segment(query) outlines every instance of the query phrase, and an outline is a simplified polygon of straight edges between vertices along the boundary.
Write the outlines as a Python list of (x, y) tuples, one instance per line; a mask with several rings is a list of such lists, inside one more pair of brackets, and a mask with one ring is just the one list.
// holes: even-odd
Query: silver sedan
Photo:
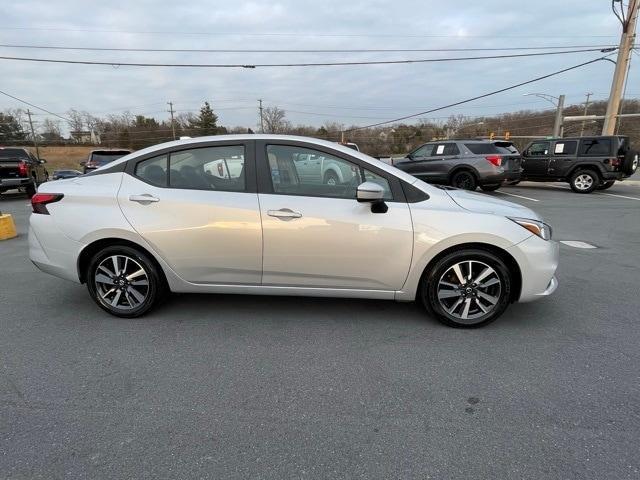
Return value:
[(86, 283), (91, 296), (102, 309), (120, 317), (137, 317), (147, 312), (170, 292), (188, 292), (370, 298), (422, 302), (429, 313), (450, 326), (481, 326), (499, 317), (511, 302), (534, 300), (551, 294), (557, 287), (558, 246), (551, 238), (551, 230), (536, 213), (526, 208), (485, 195), (458, 190), (438, 188), (348, 147), (311, 138), (273, 135), (231, 135), (180, 140), (140, 150), (82, 177), (44, 183), (33, 198), (29, 235), (30, 259), (43, 271), (75, 282)]

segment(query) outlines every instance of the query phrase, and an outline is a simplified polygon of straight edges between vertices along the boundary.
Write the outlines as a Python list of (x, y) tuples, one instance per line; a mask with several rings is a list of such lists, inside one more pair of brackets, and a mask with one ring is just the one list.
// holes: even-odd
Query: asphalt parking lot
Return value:
[(560, 184), (521, 184), (491, 194), (538, 210), (552, 226), (557, 240), (586, 242), (598, 248), (584, 249), (561, 245), (560, 287), (552, 297), (535, 303), (513, 305), (501, 319), (481, 330), (451, 330), (426, 316), (418, 305), (368, 300), (179, 295), (143, 319), (124, 320), (109, 316), (94, 305), (84, 287), (41, 273), (28, 261), (26, 231), (30, 209), (24, 196), (10, 195), (0, 198), (0, 211), (13, 214), (20, 236), (0, 243), (0, 478), (435, 478), (531, 478), (628, 479), (640, 477), (640, 349), (640, 184), (620, 184), (597, 194), (577, 195)]

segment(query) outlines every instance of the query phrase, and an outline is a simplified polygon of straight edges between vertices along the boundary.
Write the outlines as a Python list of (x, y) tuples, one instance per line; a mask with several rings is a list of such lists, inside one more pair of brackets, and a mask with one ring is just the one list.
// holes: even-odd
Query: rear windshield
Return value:
[(29, 155), (27, 153), (24, 149), (12, 148), (0, 148), (0, 159), (16, 159), (20, 158), (24, 159), (28, 159)]
[(109, 163), (129, 154), (129, 151), (105, 151), (101, 152), (92, 152), (90, 159), (92, 163), (103, 165)]
[(499, 153), (506, 154), (517, 154), (518, 152), (517, 148), (510, 142), (494, 142), (494, 146), (495, 146)]
[(492, 144), (488, 143), (465, 143), (465, 146), (474, 154), (493, 154), (500, 153), (496, 146)]

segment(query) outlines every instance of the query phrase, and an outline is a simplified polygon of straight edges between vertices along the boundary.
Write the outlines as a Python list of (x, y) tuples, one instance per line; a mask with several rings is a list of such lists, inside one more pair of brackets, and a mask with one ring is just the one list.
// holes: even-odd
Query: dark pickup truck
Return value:
[(560, 181), (569, 183), (573, 191), (579, 193), (589, 193), (597, 189), (605, 189), (611, 187), (614, 183), (634, 174), (638, 166), (638, 152), (631, 147), (628, 136), (587, 136), (589, 137), (555, 138), (534, 141), (529, 143), (522, 153), (522, 170), (521, 180), (551, 182)]
[(48, 173), (45, 166), (46, 161), (43, 159), (39, 159), (26, 149), (18, 147), (0, 147), (0, 194), (12, 189), (17, 189), (24, 190), (31, 198), (36, 192), (37, 186), (48, 180)]

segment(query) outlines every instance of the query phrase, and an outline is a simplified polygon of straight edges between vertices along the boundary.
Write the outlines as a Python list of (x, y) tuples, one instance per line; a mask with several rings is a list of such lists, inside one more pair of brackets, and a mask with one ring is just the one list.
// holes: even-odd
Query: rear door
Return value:
[[(271, 141), (257, 141), (257, 156), (259, 180), (259, 198), (263, 229), (263, 285), (301, 287), (394, 291), (402, 288), (410, 267), (413, 245), (413, 230), (410, 212), (398, 179), (387, 173), (343, 153), (305, 142)], [(353, 173), (352, 177), (333, 184), (306, 180), (297, 173), (295, 158), (306, 154), (323, 157), (325, 161), (341, 165), (340, 170)], [(373, 213), (369, 203), (359, 203), (356, 199), (356, 187), (365, 180), (375, 182), (384, 187), (387, 213)]]
[(558, 177), (558, 178), (567, 176), (577, 162), (577, 140), (559, 140), (552, 143), (552, 155), (549, 162), (548, 171), (549, 176)]
[[(125, 216), (133, 227), (171, 267), (182, 279), (199, 284), (241, 284), (260, 285), (262, 269), (262, 230), (255, 179), (254, 141), (212, 142), (196, 146), (184, 145), (169, 151), (129, 162), (118, 195), (118, 201)], [(221, 160), (227, 161), (231, 178), (221, 178), (210, 173)], [(240, 161), (243, 165), (230, 165)]]
[(524, 170), (523, 173), (524, 176), (534, 178), (547, 176), (550, 159), (551, 158), (550, 151), (551, 145), (549, 141), (534, 141), (523, 153), (522, 166)]

